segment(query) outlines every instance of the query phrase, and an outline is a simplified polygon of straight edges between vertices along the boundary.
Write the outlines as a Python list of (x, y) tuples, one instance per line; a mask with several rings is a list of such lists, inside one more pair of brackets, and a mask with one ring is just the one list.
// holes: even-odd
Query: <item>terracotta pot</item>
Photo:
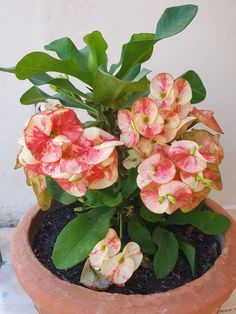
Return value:
[(159, 293), (148, 295), (132, 295), (112, 294), (104, 292), (96, 292), (83, 287), (74, 285), (59, 279), (43, 266), (37, 259), (32, 251), (31, 244), (35, 234), (43, 216), (37, 205), (28, 210), (17, 226), (13, 237), (11, 250), (14, 268), (18, 279), (22, 287), (32, 299), (40, 314), (105, 314), (109, 313), (136, 314), (159, 314), (204, 314), (217, 313), (220, 307), (229, 297), (236, 285), (236, 223), (223, 208), (213, 201), (207, 198), (206, 204), (216, 212), (221, 213), (229, 217), (232, 223), (230, 228), (225, 235), (222, 253), (218, 258), (212, 268), (199, 278), (178, 288), (163, 293)]

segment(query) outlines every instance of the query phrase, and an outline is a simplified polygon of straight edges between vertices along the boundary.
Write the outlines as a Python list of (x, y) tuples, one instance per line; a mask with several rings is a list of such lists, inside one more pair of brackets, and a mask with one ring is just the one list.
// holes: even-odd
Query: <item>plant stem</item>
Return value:
[(119, 211), (119, 236), (121, 241), (122, 241), (123, 231), (123, 226), (122, 213), (123, 212)]

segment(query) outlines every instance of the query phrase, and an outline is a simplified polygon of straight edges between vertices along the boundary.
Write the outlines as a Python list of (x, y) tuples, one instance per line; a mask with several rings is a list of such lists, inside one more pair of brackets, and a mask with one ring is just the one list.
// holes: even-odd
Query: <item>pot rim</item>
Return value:
[[(223, 214), (231, 220), (231, 226), (224, 235), (224, 240), (222, 252), (213, 265), (207, 272), (200, 277), (182, 286), (168, 291), (146, 295), (135, 294), (135, 295), (114, 294), (107, 292), (99, 292), (61, 280), (44, 267), (33, 253), (30, 242), (32, 228), (36, 225), (40, 210), (38, 204), (29, 209), (20, 221), (14, 233), (11, 247), (13, 266), (16, 274), (23, 288), (31, 297), (37, 303), (35, 292), (42, 301), (48, 303), (47, 299), (51, 300), (55, 297), (58, 303), (52, 306), (66, 306), (73, 302), (84, 306), (89, 309), (91, 303), (96, 303), (98, 307), (99, 303), (103, 304), (103, 308), (115, 302), (126, 307), (137, 307), (144, 308), (151, 305), (156, 308), (161, 307), (164, 309), (173, 302), (173, 310), (179, 301), (183, 309), (182, 313), (188, 313), (190, 303), (191, 305), (191, 313), (195, 313), (194, 302), (197, 308), (204, 308), (205, 302), (214, 304), (216, 299), (221, 304), (226, 301), (236, 285), (236, 223), (232, 217), (219, 205), (211, 199), (207, 198), (205, 203), (215, 212)], [(66, 295), (66, 300), (61, 297)], [(88, 311), (83, 313), (92, 313)], [(63, 303), (60, 303), (62, 298)], [(186, 304), (184, 309), (184, 302)]]

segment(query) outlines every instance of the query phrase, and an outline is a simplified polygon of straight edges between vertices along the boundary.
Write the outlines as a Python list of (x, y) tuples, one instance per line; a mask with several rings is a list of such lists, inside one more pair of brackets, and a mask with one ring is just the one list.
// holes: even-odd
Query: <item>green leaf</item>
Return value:
[(156, 222), (161, 222), (165, 221), (165, 219), (164, 215), (158, 214), (156, 214), (147, 209), (145, 206), (142, 206), (140, 210), (140, 216), (144, 219), (149, 222), (155, 223)]
[(22, 95), (20, 99), (21, 104), (25, 105), (36, 104), (39, 102), (42, 102), (48, 99), (52, 99), (53, 97), (44, 92), (40, 89), (34, 86), (33, 86)]
[(102, 35), (99, 31), (94, 31), (84, 37), (84, 41), (87, 45), (89, 50), (88, 59), (88, 69), (94, 73), (95, 74), (97, 73), (98, 69), (101, 65), (105, 68), (107, 64), (107, 60), (106, 51), (108, 47), (108, 46)]
[(142, 92), (146, 90), (148, 86), (148, 81), (145, 77), (138, 81), (123, 81), (118, 79), (106, 72), (101, 69), (100, 68), (95, 78), (93, 89), (94, 91), (94, 100), (99, 103), (105, 105), (106, 109), (110, 108), (117, 109), (122, 108), (123, 104), (136, 92)]
[(13, 73), (14, 74), (15, 73), (15, 69), (17, 68), (13, 67), (7, 68), (0, 67), (0, 71), (2, 72)]
[(174, 7), (170, 7), (166, 9), (159, 20), (157, 24), (156, 31), (156, 39), (159, 40), (170, 37), (182, 31), (188, 26), (195, 16), (197, 14), (198, 8), (196, 5), (188, 4), (187, 5), (183, 5)]
[(43, 72), (57, 72), (67, 74), (73, 76), (90, 85), (91, 86), (93, 82), (93, 78), (92, 74), (84, 70), (75, 60), (76, 59), (59, 60), (43, 52), (32, 52), (25, 56), (17, 63), (16, 68), (16, 74), (17, 78), (22, 80), (27, 79), (35, 75), (39, 74)]
[(154, 271), (157, 279), (160, 279), (165, 277), (172, 271), (175, 266), (178, 256), (178, 252), (179, 248), (178, 243), (174, 234), (171, 232), (167, 230), (157, 227), (154, 231), (152, 237), (154, 242), (158, 245), (158, 249), (154, 257), (154, 262), (153, 260), (154, 267)]
[(83, 52), (79, 51), (71, 39), (67, 37), (65, 37), (55, 40), (49, 44), (43, 47), (47, 50), (56, 52), (56, 53), (60, 59), (65, 60), (70, 59), (74, 59), (85, 69), (83, 70), (87, 70), (87, 55)]
[(110, 195), (104, 195), (103, 200), (104, 204), (110, 207), (115, 207), (122, 203), (123, 199), (122, 194), (120, 193), (118, 193), (116, 197), (114, 197)]
[(103, 198), (105, 194), (103, 192), (96, 190), (87, 190), (86, 195), (86, 203), (90, 205), (93, 205), (97, 207), (104, 206)]
[(225, 216), (221, 214), (216, 213), (212, 211), (203, 210), (201, 211), (196, 211), (194, 210), (190, 212), (186, 213), (184, 213), (179, 210), (175, 212), (166, 220), (165, 225), (173, 225), (175, 224), (180, 225), (191, 224), (203, 232), (210, 235), (217, 235), (225, 232), (230, 226), (230, 220)]
[(39, 102), (43, 102), (49, 99), (54, 99), (58, 100), (65, 106), (79, 108), (84, 109), (88, 111), (88, 113), (96, 113), (96, 109), (93, 108), (86, 104), (81, 100), (72, 98), (69, 96), (59, 93), (52, 95), (50, 95), (46, 93), (34, 85), (21, 96), (20, 101), (23, 105), (26, 105), (35, 104)]
[(194, 104), (202, 102), (205, 99), (206, 95), (206, 90), (203, 84), (203, 83), (197, 73), (192, 70), (190, 70), (182, 75), (181, 77), (185, 79), (190, 83), (192, 90), (192, 96), (191, 103)]
[(111, 70), (110, 68), (110, 73), (114, 73), (114, 72), (121, 64), (121, 67), (119, 71), (116, 75), (117, 78), (124, 78), (129, 72), (133, 70), (134, 67), (143, 63), (148, 60), (151, 56), (153, 52), (153, 48), (158, 39), (155, 39), (155, 34), (149, 33), (141, 33), (139, 34), (133, 34), (129, 42), (123, 45), (121, 55), (120, 62), (116, 65), (112, 65)]
[(187, 260), (190, 265), (193, 277), (195, 277), (195, 265), (196, 251), (194, 247), (185, 241), (178, 239), (179, 247), (182, 252), (183, 252), (186, 257)]
[(128, 233), (131, 240), (139, 244), (143, 253), (150, 254), (154, 254), (156, 250), (156, 246), (153, 242), (151, 235), (148, 229), (142, 224), (139, 221), (136, 217), (133, 217), (129, 219), (128, 224)]
[(89, 254), (97, 243), (104, 238), (106, 234), (110, 224), (110, 220), (114, 213), (114, 211), (105, 207), (102, 207), (91, 210), (87, 213), (81, 214), (77, 217), (68, 223), (57, 237), (52, 256), (53, 261), (56, 268), (61, 269), (65, 269), (73, 266), (83, 261)]
[(137, 188), (137, 182), (136, 184), (137, 176), (137, 170), (134, 168), (133, 168), (128, 171), (128, 177), (125, 181), (122, 188), (121, 192), (124, 198), (125, 199), (129, 197)]
[(52, 197), (59, 202), (65, 205), (68, 205), (75, 202), (78, 198), (68, 193), (61, 188), (52, 178), (48, 177), (46, 177), (46, 182), (47, 188)]
[(64, 60), (70, 59), (74, 59), (79, 65), (83, 69), (88, 72), (93, 72), (93, 74), (96, 74), (100, 65), (106, 66), (107, 61), (106, 51), (108, 47), (107, 44), (102, 35), (99, 31), (95, 31), (91, 33), (84, 36), (84, 42), (88, 45), (79, 51), (70, 38), (66, 37), (56, 40), (49, 44), (45, 46), (45, 49), (55, 51), (59, 57)]

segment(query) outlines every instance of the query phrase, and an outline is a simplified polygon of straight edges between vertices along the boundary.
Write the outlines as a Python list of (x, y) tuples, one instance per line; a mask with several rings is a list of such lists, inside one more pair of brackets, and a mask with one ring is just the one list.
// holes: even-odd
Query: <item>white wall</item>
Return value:
[[(183, 4), (189, 2), (180, 0), (148, 0), (144, 1), (130, 0), (40, 0), (0, 0), (0, 66), (14, 65), (22, 56), (28, 52), (42, 49), (43, 45), (57, 38), (64, 36), (70, 36), (81, 48), (83, 35), (96, 29), (101, 30), (109, 45), (110, 62), (118, 61), (119, 57), (121, 44), (129, 39), (130, 35), (135, 32), (154, 32), (157, 19), (166, 7)], [(235, 138), (236, 134), (235, 107), (235, 99), (236, 65), (235, 61), (236, 43), (236, 29), (235, 24), (236, 0), (194, 0), (190, 2), (199, 5), (199, 12), (193, 23), (186, 30), (180, 34), (157, 44), (152, 59), (146, 66), (153, 70), (154, 74), (161, 71), (167, 71), (177, 76), (190, 69), (196, 70), (202, 78), (206, 86), (208, 93), (207, 99), (201, 107), (213, 109), (225, 133), (223, 140), (226, 156), (221, 168), (224, 184), (224, 192), (213, 193), (212, 196), (223, 205), (236, 208), (236, 194), (235, 190), (236, 168), (235, 163), (236, 151)], [(1, 108), (0, 117), (0, 224), (4, 222), (15, 222), (25, 209), (35, 202), (33, 194), (29, 188), (25, 186), (24, 176), (20, 170), (13, 171), (14, 162), (17, 149), (17, 140), (21, 135), (24, 122), (33, 112), (33, 107), (25, 107), (19, 104), (19, 97), (27, 88), (29, 84), (23, 81), (16, 81), (14, 76), (0, 73)]]

